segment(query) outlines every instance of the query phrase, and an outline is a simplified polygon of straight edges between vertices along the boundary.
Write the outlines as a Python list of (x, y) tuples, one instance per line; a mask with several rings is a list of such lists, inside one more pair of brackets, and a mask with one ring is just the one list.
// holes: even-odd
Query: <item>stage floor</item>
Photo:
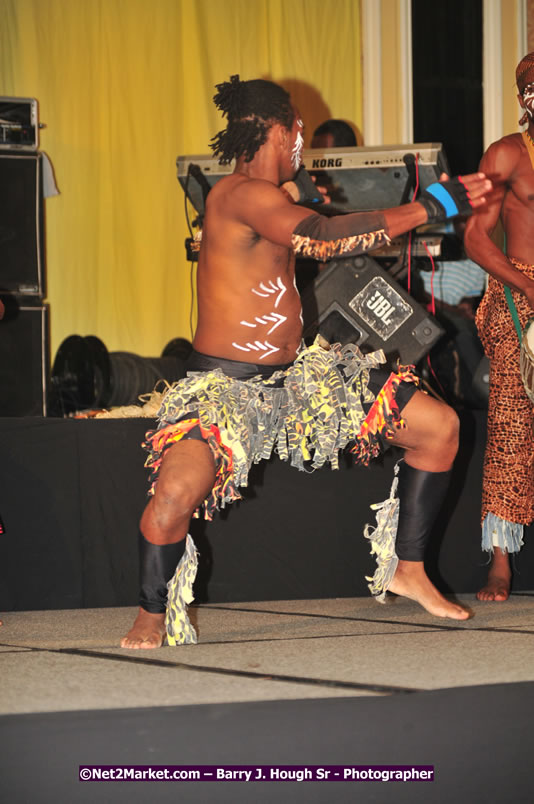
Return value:
[[(200, 644), (152, 651), (124, 651), (116, 646), (133, 619), (135, 607), (5, 613), (0, 634), (1, 689), (0, 702), (0, 787), (10, 800), (38, 802), (68, 801), (273, 801), (480, 802), (533, 800), (529, 760), (534, 709), (534, 593), (514, 594), (506, 604), (479, 603), (472, 594), (459, 597), (476, 615), (464, 624), (434, 618), (409, 601), (395, 598), (383, 606), (368, 598), (264, 602), (203, 605), (191, 609)], [(325, 782), (241, 783), (154, 783), (78, 782), (78, 767), (85, 764), (126, 765), (366, 765), (433, 765), (436, 776), (434, 783), (329, 784)]]
[(384, 606), (369, 598), (241, 603), (193, 606), (190, 611), (200, 639), (198, 644), (154, 650), (120, 650), (118, 642), (133, 621), (136, 608), (118, 608), (5, 613), (0, 634), (0, 652), (3, 670), (0, 714), (134, 707), (171, 706), (285, 699), (390, 695), (462, 686), (534, 681), (534, 593), (514, 594), (506, 604), (479, 603), (472, 594), (458, 599), (473, 610), (475, 616), (463, 623), (432, 617), (413, 602), (391, 596)]

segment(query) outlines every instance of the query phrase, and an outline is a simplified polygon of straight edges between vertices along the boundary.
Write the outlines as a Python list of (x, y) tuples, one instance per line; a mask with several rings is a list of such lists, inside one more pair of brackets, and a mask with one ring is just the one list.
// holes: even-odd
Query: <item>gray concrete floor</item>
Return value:
[(194, 607), (189, 611), (199, 633), (199, 644), (148, 651), (126, 651), (118, 648), (119, 639), (129, 628), (136, 612), (134, 608), (17, 612), (1, 614), (4, 624), (0, 631), (0, 661), (2, 680), (0, 691), (0, 715), (43, 712), (362, 696), (380, 696), (464, 686), (534, 681), (534, 594), (514, 594), (506, 604), (480, 603), (472, 595), (458, 598), (473, 610), (475, 616), (464, 624), (432, 617), (410, 601), (393, 598), (384, 607), (369, 598), (217, 604)]

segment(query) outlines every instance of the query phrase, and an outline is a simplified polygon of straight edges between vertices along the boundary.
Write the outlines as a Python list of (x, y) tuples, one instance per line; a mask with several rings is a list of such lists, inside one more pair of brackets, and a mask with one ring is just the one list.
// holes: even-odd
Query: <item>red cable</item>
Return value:
[(417, 193), (419, 188), (419, 176), (418, 161), (420, 157), (420, 156), (417, 152), (415, 161), (416, 171), (416, 186), (414, 191), (414, 195), (412, 200), (416, 200)]
[(433, 257), (428, 248), (426, 241), (422, 241), (428, 256), (431, 262), (432, 267), (431, 280), (431, 295), (430, 310), (434, 316), (436, 312), (435, 301), (434, 289), (435, 267), (435, 263)]
[[(435, 263), (433, 257), (428, 248), (426, 241), (422, 241), (432, 265), (431, 282), (431, 300), (428, 306), (434, 316), (436, 312), (434, 289), (435, 267)], [(431, 363), (430, 354), (427, 354), (427, 363), (430, 371), (441, 391), (444, 398), (446, 399), (447, 395), (433, 368)]]
[[(408, 269), (407, 288), (409, 294), (411, 291), (411, 251), (412, 235), (412, 231), (410, 230), (408, 238)], [(412, 198), (411, 203), (415, 202), (419, 186), (419, 171), (418, 166), (419, 154), (416, 154), (415, 162), (416, 174), (416, 184)]]

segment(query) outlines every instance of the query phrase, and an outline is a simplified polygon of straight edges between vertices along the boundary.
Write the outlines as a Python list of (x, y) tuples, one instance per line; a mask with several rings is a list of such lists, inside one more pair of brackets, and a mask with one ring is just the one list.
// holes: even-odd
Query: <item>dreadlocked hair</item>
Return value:
[(221, 83), (216, 85), (217, 92), (213, 98), (216, 106), (227, 119), (227, 127), (212, 138), (210, 146), (222, 165), (230, 163), (233, 159), (244, 155), (245, 161), (250, 162), (259, 148), (265, 143), (269, 129), (275, 121), (290, 129), (294, 119), (294, 113), (289, 94), (280, 86), (272, 82), (260, 79), (241, 82), (238, 75), (233, 75), (228, 82)]

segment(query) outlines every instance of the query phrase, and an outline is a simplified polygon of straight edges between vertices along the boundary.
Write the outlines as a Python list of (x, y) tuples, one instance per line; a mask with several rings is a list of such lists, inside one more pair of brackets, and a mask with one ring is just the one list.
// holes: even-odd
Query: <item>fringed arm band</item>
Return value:
[(315, 213), (302, 220), (293, 230), (292, 243), (294, 252), (299, 255), (313, 258), (322, 261), (336, 257), (357, 255), (389, 243), (390, 239), (386, 231), (386, 223), (382, 212), (363, 212), (335, 216), (331, 218)]

